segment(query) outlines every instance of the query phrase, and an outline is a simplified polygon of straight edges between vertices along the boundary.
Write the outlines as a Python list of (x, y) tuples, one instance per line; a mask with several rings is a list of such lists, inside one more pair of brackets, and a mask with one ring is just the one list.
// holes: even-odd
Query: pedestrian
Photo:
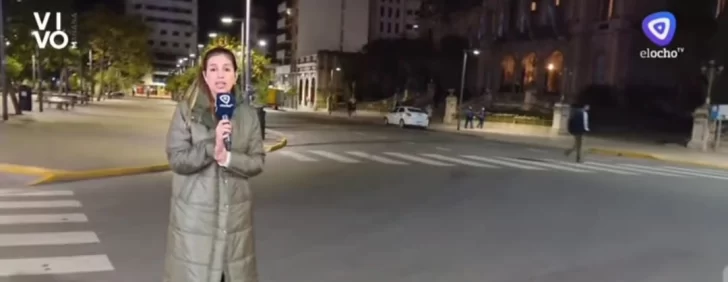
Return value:
[(568, 157), (574, 152), (576, 152), (576, 162), (582, 163), (583, 143), (583, 135), (589, 132), (589, 121), (588, 112), (591, 107), (587, 104), (580, 107), (577, 106), (572, 112), (568, 120), (568, 129), (569, 133), (573, 136), (574, 140), (572, 147), (565, 151), (565, 155)]
[(479, 129), (483, 129), (486, 116), (487, 113), (485, 107), (482, 107), (477, 116), (479, 122), (477, 126)]
[[(189, 98), (178, 103), (168, 132), (166, 150), (170, 167), (173, 173), (171, 208), (167, 239), (167, 247), (163, 282), (258, 282), (258, 277), (252, 227), (252, 194), (248, 179), (262, 173), (265, 158), (260, 125), (255, 109), (239, 103), (243, 101), (241, 93), (234, 93), (237, 106), (230, 120), (217, 120), (215, 114), (216, 94), (234, 92), (238, 67), (233, 53), (226, 48), (218, 47), (210, 50), (204, 55), (194, 91)], [(226, 136), (231, 137), (229, 152), (225, 146)]]
[(471, 106), (469, 106), (466, 111), (465, 114), (465, 121), (464, 128), (473, 128), (474, 114), (473, 110)]

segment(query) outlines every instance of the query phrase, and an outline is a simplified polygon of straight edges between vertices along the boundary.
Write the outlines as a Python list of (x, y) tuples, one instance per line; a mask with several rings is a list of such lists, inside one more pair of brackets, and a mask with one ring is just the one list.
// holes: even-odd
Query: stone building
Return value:
[[(471, 16), (459, 15), (449, 26), (440, 28), (468, 38), (473, 46), (481, 51), (478, 64), (468, 71), (468, 88), (475, 93), (485, 93), (486, 88), (498, 98), (519, 101), (524, 104), (548, 108), (560, 99), (573, 100), (575, 94), (586, 85), (603, 85), (612, 90), (615, 101), (623, 100), (622, 90), (632, 85), (657, 85), (673, 89), (682, 89), (695, 84), (688, 73), (700, 72), (700, 61), (689, 59), (698, 57), (690, 47), (691, 30), (681, 30), (679, 25), (675, 40), (668, 48), (672, 50), (684, 46), (685, 52), (679, 60), (640, 59), (639, 52), (647, 48), (659, 49), (642, 35), (641, 23), (645, 15), (666, 9), (668, 0), (484, 0), (480, 7), (467, 11)], [(725, 8), (725, 0), (711, 0), (716, 2), (714, 9), (716, 18)]]

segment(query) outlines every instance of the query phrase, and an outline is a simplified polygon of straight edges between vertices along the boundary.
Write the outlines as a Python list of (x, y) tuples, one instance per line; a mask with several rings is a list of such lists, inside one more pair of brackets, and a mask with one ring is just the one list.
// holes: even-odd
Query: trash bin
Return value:
[(22, 111), (32, 111), (32, 105), (33, 107), (32, 98), (32, 91), (30, 87), (26, 85), (22, 85), (18, 87), (19, 95), (19, 101), (20, 107)]

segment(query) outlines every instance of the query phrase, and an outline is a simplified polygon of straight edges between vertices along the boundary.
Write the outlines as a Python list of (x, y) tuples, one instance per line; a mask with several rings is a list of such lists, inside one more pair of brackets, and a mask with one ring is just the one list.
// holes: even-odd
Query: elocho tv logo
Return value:
[(666, 48), (672, 41), (676, 31), (677, 23), (675, 16), (671, 13), (666, 11), (651, 14), (644, 18), (642, 25), (642, 29), (647, 38), (662, 49), (652, 49), (648, 48), (640, 51), (640, 57), (646, 59), (674, 59), (684, 52), (684, 47), (679, 47), (672, 49)]

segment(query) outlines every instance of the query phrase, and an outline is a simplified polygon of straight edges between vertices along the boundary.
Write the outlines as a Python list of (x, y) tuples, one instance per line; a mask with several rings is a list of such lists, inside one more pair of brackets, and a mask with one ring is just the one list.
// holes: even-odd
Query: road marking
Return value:
[(406, 141), (403, 143), (413, 145), (417, 143), (410, 141)]
[(78, 213), (72, 213), (70, 214), (27, 214), (5, 215), (0, 215), (0, 225), (28, 224), (35, 224), (58, 223), (73, 223), (88, 222), (88, 218), (84, 214)]
[(290, 136), (290, 134), (288, 135), (284, 134), (283, 132), (267, 128), (266, 127), (265, 131), (268, 132), (281, 136)]
[(451, 151), (451, 149), (443, 147), (436, 147), (437, 150), (446, 151)]
[(308, 152), (314, 154), (343, 163), (360, 163), (360, 161), (355, 159), (350, 158), (326, 151), (313, 150)]
[(674, 170), (690, 172), (699, 173), (703, 173), (710, 174), (718, 176), (728, 176), (728, 172), (720, 172), (715, 170), (707, 169), (690, 169), (678, 167), (667, 166), (663, 166), (661, 167), (673, 170)]
[(476, 167), (487, 168), (499, 168), (496, 166), (492, 166), (494, 165), (480, 163), (472, 161), (459, 159), (445, 156), (437, 154), (420, 154), (423, 156), (431, 158), (458, 164)]
[(440, 166), (444, 167), (455, 166), (452, 164), (446, 163), (428, 159), (412, 155), (394, 152), (386, 152), (382, 154), (384, 154), (396, 157), (410, 161), (436, 166)]
[(688, 177), (683, 175), (671, 174), (657, 171), (649, 170), (634, 168), (618, 166), (609, 164), (599, 163), (589, 162), (585, 163), (593, 166), (604, 167), (621, 170), (632, 171), (639, 172), (640, 173), (656, 175), (664, 176), (668, 176), (682, 178)]
[(75, 208), (82, 207), (81, 202), (74, 200), (52, 200), (50, 201), (0, 201), (0, 209), (19, 209), (42, 208)]
[(386, 164), (397, 165), (409, 165), (409, 163), (399, 161), (379, 156), (357, 151), (350, 151), (345, 153), (365, 159), (369, 160)]
[(365, 133), (361, 132), (353, 132), (356, 134), (362, 136), (367, 135)]
[(44, 233), (28, 233), (6, 234), (0, 234), (0, 247), (29, 246), (52, 245), (64, 245), (79, 244), (100, 243), (99, 239), (94, 232), (48, 232)]
[(585, 170), (568, 167), (550, 163), (546, 162), (533, 161), (507, 157), (497, 157), (500, 159), (504, 159), (506, 160), (518, 162), (525, 163), (536, 166), (541, 166), (551, 168), (553, 169), (566, 171), (580, 173), (592, 173), (592, 171)]
[(608, 168), (596, 166), (593, 165), (588, 163), (582, 163), (578, 164), (574, 163), (567, 163), (567, 162), (550, 159), (544, 159), (544, 160), (549, 162), (556, 163), (567, 166), (575, 166), (583, 168), (587, 168), (593, 170), (602, 171), (623, 175), (639, 175), (638, 173)]
[(548, 153), (548, 151), (541, 149), (529, 148), (528, 151), (540, 153)]
[(0, 259), (0, 277), (31, 275), (85, 273), (94, 272), (113, 271), (114, 267), (106, 255), (88, 255), (84, 256), (53, 257), (35, 258), (11, 259)]
[(73, 196), (75, 192), (66, 190), (58, 190), (38, 191), (34, 191), (27, 189), (16, 191), (4, 191), (0, 190), (0, 197), (22, 197), (43, 196)]
[(542, 171), (546, 170), (546, 169), (539, 167), (525, 165), (517, 163), (509, 162), (501, 160), (482, 157), (481, 156), (469, 155), (462, 155), (462, 157), (479, 161), (493, 163), (498, 164), (504, 166), (523, 169), (528, 170), (535, 170)]
[(317, 162), (318, 160), (296, 152), (284, 150), (279, 151), (275, 153), (278, 154), (292, 158), (298, 161), (307, 162)]
[(674, 173), (684, 175), (709, 178), (724, 180), (728, 180), (728, 177), (722, 176), (724, 177), (707, 174), (700, 173), (684, 172), (669, 169), (661, 168), (656, 168), (633, 164), (620, 164), (624, 166), (640, 168), (645, 169), (649, 169), (662, 172), (670, 173)]

